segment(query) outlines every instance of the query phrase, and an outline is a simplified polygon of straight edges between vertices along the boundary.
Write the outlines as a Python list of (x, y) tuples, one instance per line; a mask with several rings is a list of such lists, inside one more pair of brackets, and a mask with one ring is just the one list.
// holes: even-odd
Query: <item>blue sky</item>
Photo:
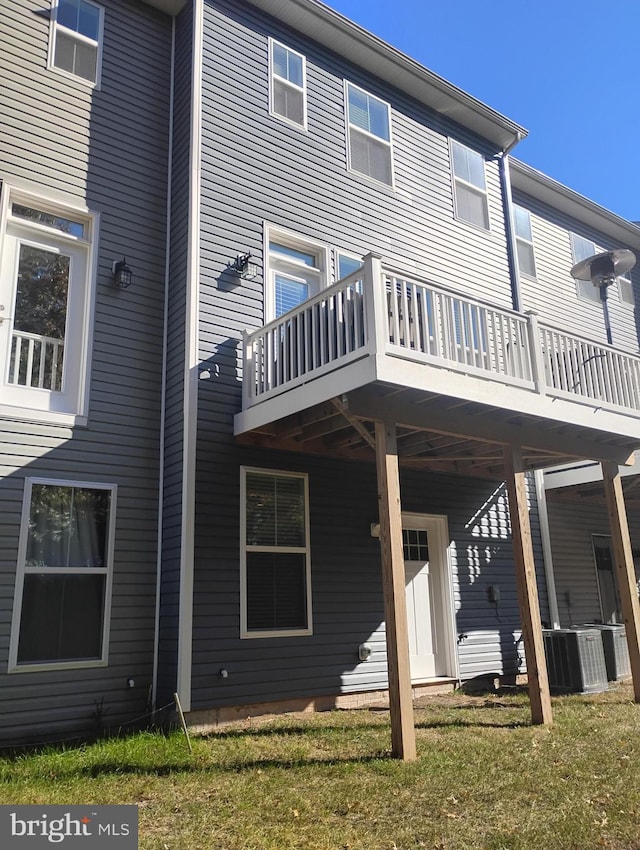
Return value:
[(530, 135), (512, 152), (518, 158), (623, 217), (635, 221), (640, 220), (640, 64), (637, 48), (637, 36), (640, 25), (640, 0), (513, 0), (512, 4), (484, 3), (458, 0), (325, 0), (329, 5), (449, 81), (526, 128)]

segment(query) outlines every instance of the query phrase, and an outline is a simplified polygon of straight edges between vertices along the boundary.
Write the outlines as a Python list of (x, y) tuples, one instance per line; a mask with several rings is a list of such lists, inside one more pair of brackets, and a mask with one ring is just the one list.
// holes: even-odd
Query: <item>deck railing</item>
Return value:
[(252, 334), (244, 335), (244, 408), (372, 354), (382, 354), (464, 374), (473, 375), (540, 393), (640, 412), (640, 358), (539, 323), (534, 313), (522, 314), (481, 302), (386, 267), (375, 255), (368, 255), (362, 268)]

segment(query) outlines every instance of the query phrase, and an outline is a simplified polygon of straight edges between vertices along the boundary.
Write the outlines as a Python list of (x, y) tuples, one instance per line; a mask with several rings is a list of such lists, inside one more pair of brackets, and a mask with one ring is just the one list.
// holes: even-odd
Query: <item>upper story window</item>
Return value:
[(632, 281), (629, 272), (617, 278), (618, 288), (618, 294), (621, 303), (631, 307), (635, 306), (635, 299)]
[(294, 308), (314, 295), (326, 284), (327, 254), (326, 246), (306, 239), (297, 235), (268, 226), (266, 231), (268, 266), (266, 272), (265, 313), (266, 322), (276, 318)]
[(451, 140), (454, 188), (454, 204), (455, 214), (457, 218), (487, 230), (489, 229), (489, 218), (484, 159), (482, 155), (454, 140)]
[(302, 635), (311, 633), (311, 586), (308, 502), (308, 480), (305, 474), (242, 468), (241, 474), (241, 637)]
[(41, 199), (17, 193), (5, 185), (2, 209), (2, 259), (0, 263), (0, 415), (76, 425), (86, 414), (90, 319), (93, 305), (93, 287), (91, 281), (92, 240), (95, 223), (92, 216), (72, 208), (53, 205)]
[(270, 44), (270, 113), (305, 129), (307, 121), (306, 108), (306, 61), (304, 56), (271, 39)]
[(519, 269), (521, 273), (530, 277), (536, 277), (535, 259), (531, 225), (531, 220), (529, 211), (515, 204), (513, 208), (514, 212), (515, 238), (518, 262)]
[(100, 79), (104, 9), (89, 0), (53, 0), (50, 36), (49, 66), (94, 85), (99, 85)]
[(393, 184), (390, 105), (348, 82), (346, 88), (347, 123), (348, 127), (348, 167), (352, 170), (389, 185)]
[(27, 479), (26, 484), (18, 562), (9, 670), (99, 666), (106, 664), (111, 586), (115, 508), (115, 485)]
[[(573, 265), (600, 252), (600, 249), (591, 241), (575, 233), (571, 233), (571, 241), (573, 260)], [(590, 280), (575, 280), (577, 295), (579, 299), (592, 301), (596, 303), (601, 303), (600, 293), (599, 288), (595, 286)]]

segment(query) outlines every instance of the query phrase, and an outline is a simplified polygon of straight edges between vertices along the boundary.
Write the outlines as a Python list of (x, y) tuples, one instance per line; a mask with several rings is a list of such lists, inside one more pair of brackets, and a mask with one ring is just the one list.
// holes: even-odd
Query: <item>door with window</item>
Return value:
[(2, 387), (0, 403), (31, 410), (64, 413), (80, 412), (82, 401), (82, 384), (87, 335), (86, 311), (88, 304), (87, 272), (88, 266), (88, 222), (63, 217), (47, 210), (11, 201), (6, 218), (0, 274), (0, 383)]
[(298, 306), (319, 292), (322, 287), (326, 285), (326, 249), (322, 246), (285, 233), (272, 230), (268, 236), (268, 245), (269, 289), (267, 301), (267, 321), (277, 318)]
[(403, 543), (411, 681), (420, 681), (436, 677), (453, 675), (455, 663), (452, 657), (453, 646), (450, 579), (446, 554), (446, 535), (442, 533), (446, 523), (445, 518), (403, 513)]

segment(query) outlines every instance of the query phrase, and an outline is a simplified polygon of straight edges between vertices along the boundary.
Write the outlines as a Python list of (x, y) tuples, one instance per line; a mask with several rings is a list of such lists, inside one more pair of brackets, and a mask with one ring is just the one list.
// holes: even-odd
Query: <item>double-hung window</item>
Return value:
[[(571, 241), (573, 260), (574, 265), (600, 252), (595, 243), (575, 233), (571, 233)], [(590, 280), (576, 280), (575, 282), (577, 295), (580, 300), (588, 300), (597, 303), (601, 303), (600, 291), (598, 287)]]
[(389, 185), (393, 184), (391, 129), (390, 109), (389, 104), (346, 81), (346, 102), (348, 137), (348, 166), (351, 170)]
[(514, 214), (515, 236), (518, 264), (519, 269), (521, 273), (530, 277), (536, 277), (535, 259), (530, 215), (529, 211), (515, 204), (513, 208)]
[(305, 128), (307, 123), (306, 104), (306, 62), (305, 57), (271, 38), (270, 43), (270, 113), (295, 125)]
[(455, 214), (457, 218), (487, 230), (489, 229), (489, 220), (484, 158), (481, 154), (463, 145), (455, 140), (451, 140), (451, 148), (453, 168), (454, 196), (454, 204)]
[(99, 666), (107, 664), (107, 650), (112, 568), (116, 490), (115, 485), (26, 479), (9, 666), (10, 670)]
[[(575, 233), (571, 233), (571, 241), (573, 264), (605, 251), (593, 242)], [(635, 305), (633, 286), (629, 271), (617, 278), (617, 285), (618, 297), (621, 304), (632, 307)], [(577, 296), (581, 299), (601, 303), (601, 296), (600, 289), (589, 280), (575, 280)]]
[(268, 283), (266, 297), (266, 320), (270, 321), (293, 309), (317, 293), (326, 284), (327, 252), (326, 246), (284, 231), (267, 226), (266, 231), (268, 266), (266, 279)]
[(241, 468), (241, 637), (301, 635), (311, 634), (311, 586), (308, 502), (308, 480), (305, 474), (265, 470)]
[(100, 81), (104, 8), (88, 0), (53, 0), (50, 36), (49, 66), (77, 78), (97, 86)]
[(0, 415), (33, 418), (66, 424), (77, 424), (86, 414), (90, 319), (93, 302), (93, 288), (91, 284), (92, 246), (95, 222), (91, 215), (72, 208), (53, 205), (41, 199), (20, 194), (5, 186), (3, 205), (2, 259), (0, 265)]

